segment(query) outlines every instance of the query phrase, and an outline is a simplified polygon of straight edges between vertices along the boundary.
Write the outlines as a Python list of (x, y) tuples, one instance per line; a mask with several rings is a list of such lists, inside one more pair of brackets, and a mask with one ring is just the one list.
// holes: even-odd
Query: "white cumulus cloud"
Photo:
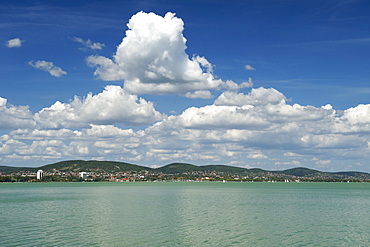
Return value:
[(192, 99), (197, 98), (208, 99), (212, 98), (212, 95), (210, 91), (206, 90), (201, 90), (199, 91), (191, 92), (187, 92), (184, 96), (188, 98), (194, 98)]
[[(0, 128), (5, 129), (16, 129), (0, 137), (0, 150), (4, 162), (19, 160), (45, 160), (77, 158), (89, 159), (95, 157), (103, 157), (108, 160), (159, 162), (174, 161), (208, 163), (223, 162), (230, 163), (248, 159), (248, 165), (260, 167), (264, 163), (271, 163), (284, 168), (296, 164), (305, 166), (311, 164), (334, 168), (340, 158), (332, 157), (370, 157), (369, 149), (370, 137), (370, 123), (366, 118), (369, 105), (361, 105), (346, 110), (340, 115), (329, 105), (318, 107), (287, 104), (285, 96), (275, 89), (258, 88), (252, 89), (249, 93), (240, 95), (234, 92), (224, 92), (229, 100), (219, 105), (215, 104), (201, 107), (190, 107), (178, 115), (165, 116), (154, 109), (153, 103), (146, 101), (118, 86), (107, 86), (104, 91), (96, 95), (90, 94), (82, 98), (78, 97), (68, 103), (57, 102), (33, 115), (28, 108), (9, 104), (6, 99), (0, 97)], [(136, 131), (132, 129), (119, 127), (121, 125), (146, 125), (153, 124), (145, 129)], [(311, 156), (315, 156), (324, 162), (310, 162)]]
[[(176, 116), (172, 115), (146, 129), (147, 135), (152, 137), (151, 142), (155, 147), (163, 146), (169, 149), (175, 148), (180, 142), (183, 147), (192, 143), (197, 143), (206, 150), (213, 150), (214, 146), (206, 148), (208, 144), (229, 144), (234, 143), (246, 148), (286, 150), (284, 151), (298, 149), (295, 153), (299, 154), (299, 151), (317, 148), (316, 151), (329, 148), (340, 149), (344, 147), (339, 140), (344, 140), (346, 144), (356, 147), (363, 145), (364, 140), (355, 144), (354, 140), (360, 140), (355, 137), (347, 137), (339, 133), (333, 133), (333, 128), (338, 120), (333, 109), (318, 108), (311, 106), (303, 106), (298, 104), (290, 105), (285, 102), (286, 97), (275, 89), (256, 88), (246, 95), (242, 95), (241, 100), (236, 100), (234, 106), (230, 100), (228, 104), (216, 105), (209, 105), (201, 107), (192, 107), (187, 109), (181, 114)], [(263, 157), (253, 155), (249, 158)], [(233, 147), (234, 151), (229, 152), (240, 152)], [(254, 154), (259, 152), (250, 152)]]
[(298, 157), (302, 156), (293, 152), (287, 152), (283, 154), (285, 155), (283, 156), (290, 157)]
[(246, 95), (242, 93), (238, 93), (233, 91), (227, 91), (221, 94), (215, 101), (215, 105), (231, 105), (235, 106), (252, 105), (258, 105), (277, 104), (281, 102), (283, 103), (287, 100), (285, 96), (280, 92), (275, 89), (271, 88), (267, 89), (262, 87), (258, 88), (254, 88)]
[(348, 123), (352, 124), (369, 124), (370, 122), (370, 106), (369, 104), (365, 105), (366, 104), (361, 104), (355, 107), (352, 107), (344, 111), (344, 113), (342, 117), (342, 119), (348, 121)]
[(49, 72), (50, 74), (51, 75), (55, 77), (60, 77), (63, 75), (68, 74), (59, 67), (55, 66), (52, 62), (42, 61), (44, 60), (39, 60), (35, 62), (34, 61), (30, 61), (28, 64), (37, 69), (43, 70)]
[(85, 127), (91, 124), (113, 124), (117, 123), (125, 125), (142, 125), (151, 123), (161, 119), (165, 116), (155, 110), (153, 103), (126, 92), (122, 87), (116, 86), (106, 86), (103, 92), (96, 95), (89, 94), (81, 100), (77, 95), (71, 103), (62, 103), (58, 101), (51, 106), (43, 109), (39, 112), (35, 114), (35, 118), (39, 125), (46, 128), (77, 127)]
[(112, 59), (101, 56), (88, 56), (87, 63), (92, 67), (97, 67), (94, 74), (103, 80), (124, 80), (124, 88), (131, 93), (140, 94), (180, 94), (192, 91), (198, 91), (213, 90), (222, 88), (226, 84), (220, 79), (216, 79), (213, 73), (213, 66), (205, 57), (195, 56), (190, 58), (186, 53), (186, 40), (183, 35), (184, 23), (172, 13), (167, 13), (164, 17), (151, 13), (140, 12), (131, 17), (127, 26), (129, 29), (126, 34)]
[(31, 128), (35, 126), (35, 121), (33, 120), (33, 116), (28, 106), (15, 106), (7, 103), (7, 99), (0, 97), (0, 129), (6, 129), (27, 128)]
[(23, 42), (25, 41), (18, 39), (20, 38), (13, 38), (15, 39), (11, 39), (7, 41), (5, 45), (9, 48), (20, 47), (22, 46), (22, 42)]
[(265, 155), (259, 152), (255, 152), (257, 153), (252, 153), (248, 154), (248, 155), (247, 157), (251, 159), (265, 159), (269, 158)]

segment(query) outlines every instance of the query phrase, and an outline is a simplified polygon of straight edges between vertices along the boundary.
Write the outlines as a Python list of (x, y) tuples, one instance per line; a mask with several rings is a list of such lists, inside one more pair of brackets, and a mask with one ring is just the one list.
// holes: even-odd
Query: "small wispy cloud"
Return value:
[(302, 156), (302, 155), (291, 152), (288, 152), (284, 153), (284, 156), (287, 157), (298, 157)]
[(255, 68), (250, 65), (245, 65), (245, 69), (248, 70), (257, 70)]
[(188, 98), (195, 99), (195, 98), (208, 99), (212, 98), (212, 95), (210, 91), (206, 90), (198, 90), (200, 91), (191, 92), (187, 92), (184, 96)]
[(73, 36), (72, 40), (81, 44), (85, 47), (79, 49), (84, 50), (88, 49), (95, 50), (101, 50), (105, 45), (102, 43), (97, 42), (93, 43), (90, 39), (84, 40), (82, 38), (74, 37)]
[(251, 159), (265, 159), (269, 158), (267, 156), (263, 154), (258, 152), (259, 153), (254, 153), (248, 154), (248, 155), (247, 157)]
[(20, 47), (22, 46), (22, 42), (23, 42), (25, 41), (18, 39), (20, 38), (13, 38), (15, 39), (11, 39), (7, 41), (5, 45), (7, 46), (5, 47), (11, 48)]
[(60, 76), (64, 75), (68, 73), (64, 71), (59, 67), (55, 66), (52, 62), (49, 62), (40, 60), (35, 62), (33, 61), (29, 61), (28, 64), (37, 69), (43, 70), (48, 72), (53, 76), (58, 77), (62, 77)]

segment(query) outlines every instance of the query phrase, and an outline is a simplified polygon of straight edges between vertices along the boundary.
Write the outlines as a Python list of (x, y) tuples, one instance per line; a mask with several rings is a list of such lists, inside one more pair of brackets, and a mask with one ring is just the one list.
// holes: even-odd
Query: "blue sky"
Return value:
[(271, 0), (249, 1), (82, 1), (2, 1), (0, 5), (0, 29), (1, 33), (0, 66), (0, 165), (36, 166), (69, 159), (115, 160), (156, 167), (173, 162), (186, 162), (198, 165), (221, 164), (277, 170), (299, 166), (329, 171), (349, 170), (370, 171), (367, 161), (370, 155), (369, 61), (370, 57), (369, 1), (277, 1)]

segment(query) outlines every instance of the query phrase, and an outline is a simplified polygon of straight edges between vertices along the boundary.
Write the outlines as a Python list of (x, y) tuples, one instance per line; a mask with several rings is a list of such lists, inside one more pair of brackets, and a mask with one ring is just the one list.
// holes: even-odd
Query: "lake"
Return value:
[(192, 182), (175, 182), (87, 183), (0, 183), (0, 246), (7, 246), (370, 246), (370, 183), (310, 183)]

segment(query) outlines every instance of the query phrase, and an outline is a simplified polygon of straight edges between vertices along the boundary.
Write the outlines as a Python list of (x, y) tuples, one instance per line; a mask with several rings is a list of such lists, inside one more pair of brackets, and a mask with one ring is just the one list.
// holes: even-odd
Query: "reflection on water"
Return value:
[(218, 183), (45, 183), (23, 184), (0, 184), (0, 242), (2, 246), (225, 246), (366, 246), (370, 241), (369, 226), (370, 184), (310, 183)]

